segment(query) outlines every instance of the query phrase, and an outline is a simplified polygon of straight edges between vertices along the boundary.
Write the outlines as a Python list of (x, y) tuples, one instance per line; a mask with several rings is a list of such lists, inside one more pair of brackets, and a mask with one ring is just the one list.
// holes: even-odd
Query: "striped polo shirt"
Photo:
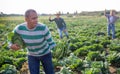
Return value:
[(50, 48), (51, 49), (56, 45), (52, 38), (48, 28), (44, 24), (40, 24), (38, 23), (35, 28), (31, 29), (28, 28), (26, 23), (23, 23), (15, 27), (14, 32), (15, 33), (19, 34), (21, 36), (25, 43), (27, 47), (28, 51), (28, 55), (37, 56), (42, 56), (50, 52)]

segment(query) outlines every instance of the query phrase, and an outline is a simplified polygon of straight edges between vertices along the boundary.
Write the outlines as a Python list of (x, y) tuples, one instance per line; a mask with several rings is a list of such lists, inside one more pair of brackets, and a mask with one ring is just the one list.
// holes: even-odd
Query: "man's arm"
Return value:
[(104, 11), (104, 16), (106, 16), (106, 8)]
[(19, 50), (20, 48), (21, 47), (17, 44), (13, 44), (12, 42), (8, 42), (8, 48), (12, 49), (13, 50)]
[(63, 20), (64, 27), (66, 28), (66, 24), (64, 20), (65, 19), (61, 19)]
[[(15, 43), (13, 43), (17, 40), (18, 41), (19, 40), (16, 30), (18, 26), (16, 26), (14, 30), (10, 33), (10, 36), (8, 33), (8, 47), (13, 50), (19, 50), (21, 48), (19, 44)], [(15, 38), (16, 36), (16, 40)]]
[(51, 19), (51, 17), (50, 15), (49, 20), (51, 22), (55, 20), (56, 19)]
[(45, 36), (44, 34), (45, 38), (45, 39), (48, 43), (50, 47), (50, 49), (53, 49), (56, 45), (52, 38), (51, 34), (48, 28), (46, 26), (45, 28)]

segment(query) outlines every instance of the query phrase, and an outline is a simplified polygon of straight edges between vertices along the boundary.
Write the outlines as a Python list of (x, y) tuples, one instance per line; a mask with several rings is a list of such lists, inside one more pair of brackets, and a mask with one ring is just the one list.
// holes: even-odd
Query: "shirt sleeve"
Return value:
[(66, 29), (66, 24), (64, 20), (65, 19), (62, 19), (64, 26)]
[(54, 48), (56, 45), (53, 39), (52, 38), (51, 34), (48, 28), (46, 26), (45, 28), (45, 39), (48, 43), (50, 47), (50, 49)]
[(54, 19), (49, 19), (50, 22), (55, 21), (55, 17)]
[(109, 14), (105, 14), (105, 15), (108, 19), (110, 16)]

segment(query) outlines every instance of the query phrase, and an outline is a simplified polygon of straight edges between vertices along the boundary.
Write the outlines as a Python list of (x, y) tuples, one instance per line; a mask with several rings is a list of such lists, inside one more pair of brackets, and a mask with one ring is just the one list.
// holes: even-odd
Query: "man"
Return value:
[(60, 17), (60, 12), (56, 14), (56, 18), (53, 19), (52, 20), (50, 15), (49, 20), (50, 22), (55, 21), (55, 22), (57, 25), (58, 30), (60, 38), (62, 39), (63, 38), (62, 33), (63, 31), (68, 39), (69, 38), (68, 33), (66, 28), (66, 24), (63, 18)]
[(108, 21), (107, 30), (108, 36), (110, 36), (110, 32), (112, 29), (112, 39), (115, 39), (115, 23), (119, 17), (115, 15), (116, 13), (116, 11), (115, 10), (111, 10), (110, 13), (111, 14), (106, 14), (106, 10), (105, 9), (104, 14), (106, 17)]
[[(47, 27), (48, 26), (46, 26), (43, 24), (38, 23), (38, 16), (36, 11), (32, 9), (30, 9), (26, 11), (25, 14), (25, 20), (26, 22), (16, 26), (15, 30), (14, 28), (14, 33), (16, 33), (20, 35), (25, 43), (27, 47), (28, 51), (28, 62), (30, 73), (31, 74), (40, 74), (40, 60), (42, 64), (45, 72), (47, 74), (54, 74), (54, 70), (53, 66), (52, 61), (51, 49), (53, 49), (55, 45), (55, 44)], [(20, 49), (19, 45), (15, 44), (11, 44), (10, 48), (14, 50), (18, 50)]]

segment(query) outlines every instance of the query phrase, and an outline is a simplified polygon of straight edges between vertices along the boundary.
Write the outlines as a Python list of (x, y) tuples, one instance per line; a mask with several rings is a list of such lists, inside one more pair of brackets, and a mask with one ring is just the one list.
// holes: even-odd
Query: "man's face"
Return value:
[(114, 16), (116, 13), (116, 11), (115, 10), (111, 10), (110, 15)]
[(115, 13), (117, 12), (113, 11), (113, 15), (117, 14)]
[(56, 17), (59, 18), (60, 18), (60, 15), (56, 14)]
[(26, 18), (27, 25), (31, 27), (32, 28), (34, 28), (36, 25), (38, 21), (38, 17), (37, 13), (33, 12), (30, 12), (30, 15), (27, 17)]

